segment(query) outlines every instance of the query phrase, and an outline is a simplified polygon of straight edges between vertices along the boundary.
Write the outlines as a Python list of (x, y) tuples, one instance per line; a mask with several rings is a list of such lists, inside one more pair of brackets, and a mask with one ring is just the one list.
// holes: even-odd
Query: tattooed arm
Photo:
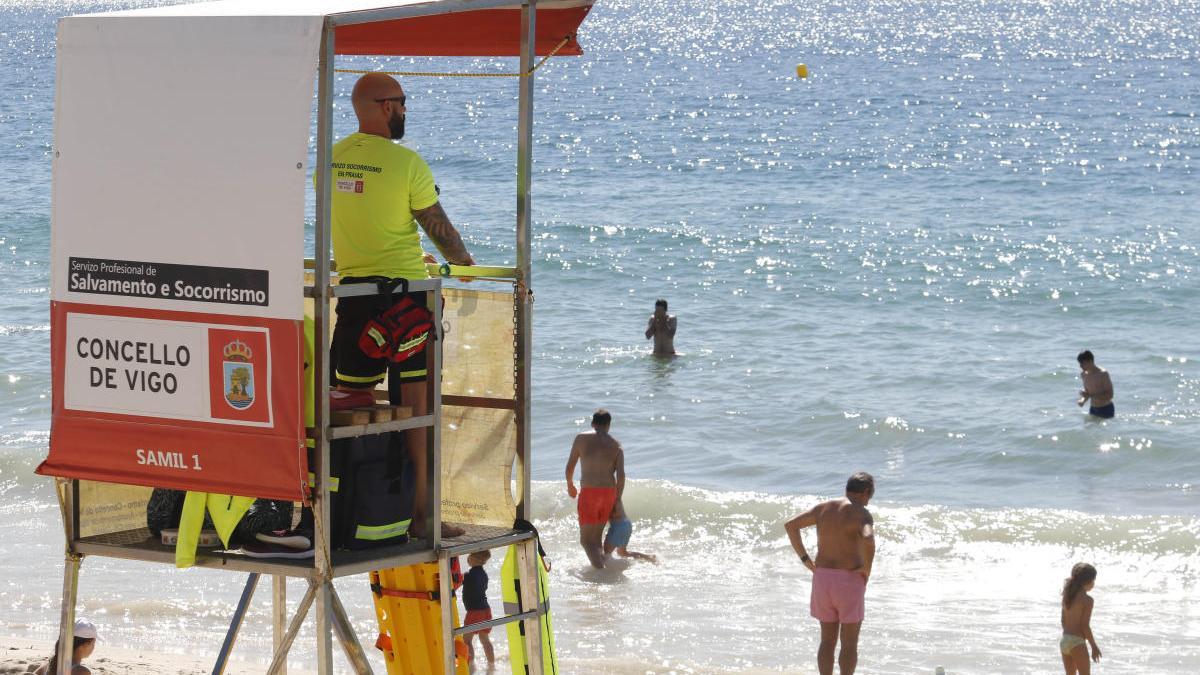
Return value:
[(475, 265), (474, 260), (467, 250), (460, 235), (450, 221), (439, 202), (425, 209), (413, 212), (414, 217), (424, 230), (448, 262), (459, 265)]

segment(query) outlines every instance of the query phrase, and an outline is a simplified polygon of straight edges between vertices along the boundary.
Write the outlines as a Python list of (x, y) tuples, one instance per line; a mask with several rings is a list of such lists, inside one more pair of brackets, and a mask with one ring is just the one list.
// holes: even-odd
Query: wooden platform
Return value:
[[(169, 564), (174, 564), (175, 552), (173, 547), (164, 545), (146, 527), (102, 535), (80, 538), (76, 547), (81, 554)], [(373, 570), (436, 561), (438, 557), (427, 540), (411, 540), (404, 544), (359, 551), (335, 550), (332, 556), (334, 576), (339, 577), (365, 573)], [(251, 558), (236, 551), (216, 551), (197, 549), (195, 566), (202, 567), (310, 578), (314, 572), (314, 558), (296, 559)], [(464, 555), (475, 551), (505, 546), (532, 538), (532, 532), (479, 525), (459, 525), (466, 530), (464, 536), (442, 539), (442, 551), (449, 555)]]

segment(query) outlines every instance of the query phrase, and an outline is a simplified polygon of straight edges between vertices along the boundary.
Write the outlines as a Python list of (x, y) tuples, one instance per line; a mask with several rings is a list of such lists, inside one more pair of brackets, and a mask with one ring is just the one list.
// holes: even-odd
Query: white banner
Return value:
[(64, 371), (64, 409), (263, 427), (272, 427), (270, 396), (270, 361), (268, 329), (73, 313), (68, 313)]
[(76, 303), (302, 320), (305, 195), (310, 188), (307, 160), (314, 82), (322, 22), (320, 16), (284, 16), (271, 18), (154, 16), (146, 13), (125, 16), (78, 16), (61, 19), (58, 37), (56, 119), (52, 200), (51, 299)]

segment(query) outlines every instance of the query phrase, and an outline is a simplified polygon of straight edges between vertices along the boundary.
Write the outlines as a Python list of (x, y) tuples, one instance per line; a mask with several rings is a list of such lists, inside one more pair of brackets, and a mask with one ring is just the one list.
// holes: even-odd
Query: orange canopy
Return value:
[[(335, 40), (336, 53), (342, 55), (466, 56), (515, 56), (520, 54), (521, 13), (519, 7), (479, 10), (337, 26)], [(540, 57), (548, 54), (565, 38), (570, 38), (557, 55), (579, 55), (583, 52), (574, 36), (592, 6), (586, 5), (564, 7), (539, 7), (536, 16), (536, 52)]]

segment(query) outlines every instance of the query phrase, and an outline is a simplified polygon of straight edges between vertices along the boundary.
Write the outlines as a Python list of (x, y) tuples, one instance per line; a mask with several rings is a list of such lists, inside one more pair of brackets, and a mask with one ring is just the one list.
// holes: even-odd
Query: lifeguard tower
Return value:
[[(441, 619), (437, 673), (455, 672), (454, 636), (474, 628), (521, 622), (528, 673), (543, 673), (541, 632), (546, 612), (536, 537), (530, 511), (531, 179), (533, 86), (538, 57), (581, 54), (575, 35), (593, 0), (238, 0), (68, 17), (59, 22), (52, 217), (52, 324), (53, 417), (49, 456), (38, 471), (56, 478), (66, 538), (59, 663), (68, 668), (80, 567), (86, 555), (175, 564), (175, 551), (149, 534), (145, 509), (152, 488), (303, 502), (312, 506), (314, 551), (310, 559), (260, 559), (223, 551), (197, 552), (195, 565), (250, 574), (212, 672), (223, 673), (260, 575), (272, 576), (274, 654), (268, 673), (284, 672), (290, 647), (309, 613), (315, 615), (317, 672), (333, 673), (332, 636), (336, 634), (355, 673), (369, 673), (370, 665), (334, 587), (334, 578), (411, 565), (437, 563)], [(339, 55), (519, 56), (515, 268), (443, 269), (442, 276), (479, 276), (470, 290), (443, 286), (440, 276), (411, 282), (410, 289), (431, 291), (429, 307), (440, 335), (429, 357), (431, 414), (393, 419), (394, 411), (333, 426), (328, 403), (330, 308), (337, 298), (379, 292), (373, 285), (338, 286), (331, 264), (332, 116)], [(424, 428), (427, 441), (429, 538), (364, 550), (337, 550), (330, 543), (332, 441)], [(520, 588), (517, 611), (484, 624), (454, 627), (449, 560), (478, 550), (515, 546)], [(286, 616), (287, 577), (308, 582), (295, 614)], [(311, 374), (305, 372), (304, 323), (307, 303), (314, 327)], [(305, 201), (315, 178), (315, 237), (306, 244)], [(305, 378), (315, 382), (313, 424), (305, 425)], [(441, 538), (443, 520), (464, 526), (464, 536)], [(316, 164), (309, 167), (311, 116), (316, 114)]]

